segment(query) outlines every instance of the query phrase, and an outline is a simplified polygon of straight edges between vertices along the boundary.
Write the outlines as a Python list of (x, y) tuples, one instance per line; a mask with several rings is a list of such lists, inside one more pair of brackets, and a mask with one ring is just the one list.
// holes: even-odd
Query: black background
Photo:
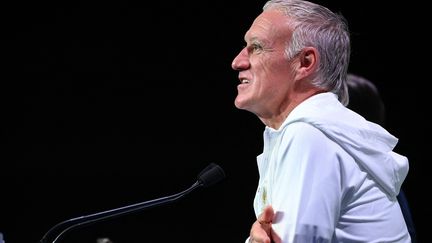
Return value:
[[(244, 44), (243, 35), (260, 11), (264, 1), (240, 1), (195, 2), (103, 1), (15, 2), (4, 5), (3, 38), (6, 42), (3, 47), (2, 108), (2, 158), (0, 166), (0, 229), (7, 243), (37, 242), (52, 226), (63, 220), (169, 195), (184, 190), (194, 182), (198, 173), (210, 162), (218, 163), (227, 173), (226, 179), (213, 187), (199, 189), (178, 202), (76, 229), (65, 234), (61, 242), (96, 242), (97, 237), (108, 237), (116, 243), (151, 242), (244, 242), (254, 218), (252, 204), (258, 177), (255, 158), (261, 151), (263, 126), (253, 114), (235, 109), (233, 102), (236, 95), (237, 75), (230, 67), (231, 61)], [(343, 14), (349, 22), (352, 36), (352, 54), (350, 71), (375, 81), (383, 96), (387, 110), (387, 129), (401, 140), (396, 149), (410, 159), (410, 172), (403, 187), (408, 198), (420, 239), (425, 238), (427, 223), (432, 215), (427, 199), (430, 188), (427, 180), (430, 140), (428, 93), (427, 61), (430, 42), (423, 35), (426, 16), (421, 14), (422, 6), (389, 4), (376, 5), (375, 1), (319, 1), (331, 9)]]

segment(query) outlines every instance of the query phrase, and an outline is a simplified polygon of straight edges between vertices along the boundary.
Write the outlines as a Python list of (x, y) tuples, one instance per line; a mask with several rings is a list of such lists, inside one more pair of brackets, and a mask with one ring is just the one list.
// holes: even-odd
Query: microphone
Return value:
[[(181, 192), (168, 196), (134, 204), (122, 207), (100, 212), (66, 220), (59, 223), (54, 226), (44, 235), (40, 241), (40, 243), (45, 243), (50, 242), (55, 243), (67, 231), (80, 226), (86, 225), (119, 216), (146, 209), (175, 201), (183, 197), (199, 187), (208, 187), (220, 181), (225, 178), (225, 173), (221, 167), (215, 163), (211, 163), (201, 171), (198, 175), (195, 183), (187, 189)], [(54, 239), (52, 241), (48, 240), (52, 238)]]

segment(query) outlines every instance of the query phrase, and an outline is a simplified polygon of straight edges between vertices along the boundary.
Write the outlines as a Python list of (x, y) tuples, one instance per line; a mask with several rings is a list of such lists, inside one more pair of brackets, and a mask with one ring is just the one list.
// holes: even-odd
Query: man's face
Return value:
[(240, 83), (237, 88), (238, 94), (235, 100), (235, 104), (237, 108), (247, 110), (254, 113), (260, 117), (266, 117), (271, 116), (289, 102), (289, 93), (292, 88), (293, 79), (292, 64), (286, 57), (285, 50), (290, 39), (292, 32), (288, 25), (289, 18), (285, 16), (281, 12), (274, 10), (269, 10), (262, 13), (257, 17), (244, 37), (247, 44), (235, 58), (232, 64), (233, 69), (239, 71), (239, 75)]

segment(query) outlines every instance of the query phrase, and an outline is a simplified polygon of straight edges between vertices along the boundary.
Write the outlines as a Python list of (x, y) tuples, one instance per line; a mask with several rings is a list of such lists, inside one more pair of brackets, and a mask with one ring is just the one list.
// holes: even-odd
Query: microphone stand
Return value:
[[(195, 189), (202, 186), (207, 187), (219, 181), (225, 177), (225, 172), (217, 165), (211, 162), (198, 176), (198, 180), (191, 186), (187, 189), (181, 192), (168, 196), (134, 204), (122, 207), (100, 212), (70, 219), (61, 222), (52, 227), (41, 239), (39, 243), (45, 243), (50, 242), (49, 239), (55, 237), (51, 243), (55, 243), (64, 233), (76, 227), (86, 225), (133, 212), (150, 208), (156, 206), (173, 202), (183, 197), (191, 192)], [(56, 232), (59, 232), (56, 237)]]

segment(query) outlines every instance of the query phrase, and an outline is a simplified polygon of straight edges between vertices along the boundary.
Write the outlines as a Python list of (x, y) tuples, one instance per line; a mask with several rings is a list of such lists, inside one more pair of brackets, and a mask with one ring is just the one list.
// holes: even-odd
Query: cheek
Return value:
[(276, 59), (278, 60), (272, 59), (274, 60), (269, 60), (260, 62), (261, 72), (262, 73), (258, 72), (258, 76), (259, 75), (268, 79), (276, 81), (280, 81), (288, 79), (291, 77), (291, 71), (290, 73), (291, 68), (288, 63), (284, 60)]
[(261, 77), (267, 77), (269, 78), (274, 75), (280, 72), (277, 63), (273, 62), (275, 61), (271, 59), (260, 59), (256, 66), (257, 67), (256, 70), (255, 74)]

